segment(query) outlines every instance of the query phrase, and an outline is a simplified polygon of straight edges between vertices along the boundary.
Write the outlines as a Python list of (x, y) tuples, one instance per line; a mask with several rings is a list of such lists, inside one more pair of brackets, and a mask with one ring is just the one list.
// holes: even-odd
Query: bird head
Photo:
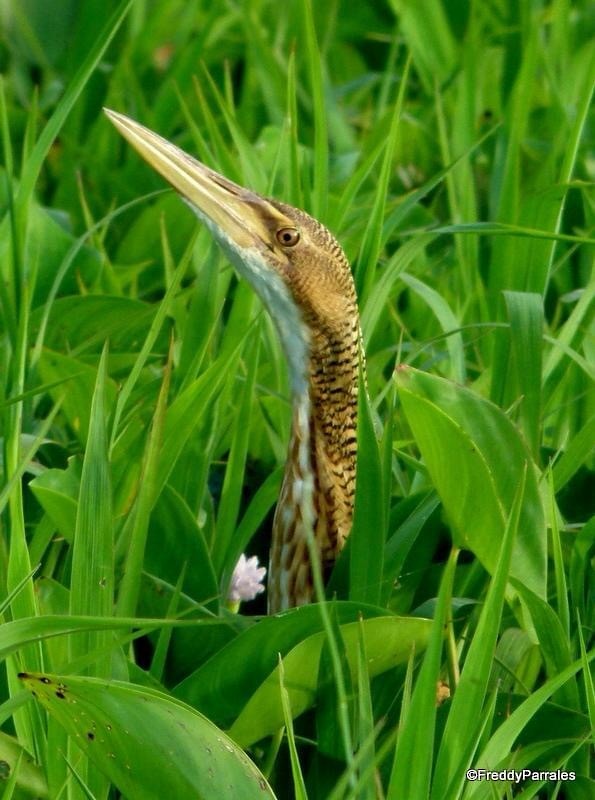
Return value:
[(343, 324), (356, 300), (349, 265), (339, 244), (324, 226), (302, 211), (242, 187), (204, 165), (162, 137), (122, 114), (106, 109), (106, 114), (118, 130), (148, 163), (167, 180), (211, 231), (241, 276), (249, 282), (265, 304), (278, 330), (289, 364), (293, 390), (301, 394), (306, 393), (309, 352), (313, 331), (319, 336), (332, 336), (334, 329)]

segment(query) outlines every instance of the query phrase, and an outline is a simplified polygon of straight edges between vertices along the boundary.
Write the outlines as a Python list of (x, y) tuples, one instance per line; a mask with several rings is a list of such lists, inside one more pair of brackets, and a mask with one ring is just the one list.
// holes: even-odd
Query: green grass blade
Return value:
[(328, 190), (328, 165), (329, 151), (327, 117), (325, 103), (325, 86), (320, 53), (318, 47), (313, 15), (312, 0), (301, 0), (301, 17), (303, 25), (306, 64), (308, 72), (309, 87), (312, 99), (312, 110), (314, 131), (311, 211), (313, 215), (324, 221), (326, 214)]
[(400, 279), (415, 292), (425, 302), (436, 317), (442, 329), (445, 334), (454, 333), (448, 336), (446, 343), (449, 353), (451, 366), (451, 378), (460, 383), (464, 384), (466, 380), (465, 355), (463, 338), (461, 334), (457, 332), (460, 327), (460, 322), (443, 297), (436, 291), (422, 281), (407, 273), (401, 272)]
[[(373, 707), (365, 639), (361, 619), (360, 622), (360, 634), (358, 642), (357, 677), (357, 754), (361, 756), (361, 761), (358, 765), (359, 771), (372, 776), (375, 764), (375, 749), (374, 744), (375, 736)], [(373, 781), (369, 780), (360, 790), (359, 795), (360, 800), (375, 800), (376, 792)]]
[(568, 483), (573, 476), (587, 460), (592, 453), (593, 443), (595, 439), (595, 416), (592, 416), (568, 443), (559, 459), (555, 463), (552, 470), (555, 489), (559, 491)]
[(289, 750), (293, 783), (294, 797), (298, 800), (307, 800), (307, 792), (300, 764), (296, 745), (290, 698), (285, 685), (285, 677), (282, 658), (279, 653), (279, 685), (286, 733)]
[[(586, 654), (586, 658), (575, 661), (560, 673), (547, 681), (537, 689), (519, 706), (512, 713), (497, 729), (474, 764), (474, 768), (496, 769), (498, 764), (511, 753), (516, 740), (528, 723), (547, 700), (553, 694), (584, 668), (584, 661), (590, 663), (595, 657), (595, 650), (591, 650)], [(481, 794), (481, 784), (476, 783), (466, 796), (471, 800)]]
[(592, 675), (589, 666), (589, 658), (586, 650), (582, 626), (580, 616), (578, 616), (578, 631), (580, 646), (581, 657), (583, 665), (583, 669), (582, 673), (584, 682), (584, 690), (591, 727), (591, 730), (595, 730), (595, 688)]
[(286, 115), (289, 127), (288, 144), (288, 157), (289, 167), (286, 172), (287, 178), (286, 186), (288, 201), (300, 208), (304, 206), (303, 191), (301, 177), (298, 124), (296, 77), (296, 66), (295, 51), (291, 51), (289, 58), (287, 78), (287, 104)]
[(170, 312), (181, 282), (186, 271), (191, 257), (194, 242), (190, 241), (186, 251), (175, 271), (166, 293), (157, 310), (142, 347), (128, 376), (118, 396), (112, 426), (112, 434), (110, 448), (112, 450), (119, 431), (119, 424), (126, 405), (144, 367), (167, 316)]
[(0, 629), (0, 660), (34, 643), (37, 643), (49, 638), (75, 634), (83, 634), (91, 632), (121, 630), (127, 633), (129, 628), (140, 628), (147, 631), (163, 627), (190, 627), (217, 624), (215, 618), (209, 618), (194, 620), (182, 620), (151, 618), (137, 618), (93, 617), (85, 615), (68, 615), (51, 614), (16, 620), (4, 623)]
[[(546, 603), (517, 581), (512, 579), (527, 609), (536, 632), (547, 675), (553, 678), (572, 663), (570, 645), (560, 620), (553, 609)], [(572, 683), (561, 687), (556, 697), (556, 701), (569, 708), (579, 710), (580, 704), (576, 685)]]
[(477, 732), (481, 726), (494, 654), (505, 601), (505, 595), (514, 545), (524, 498), (526, 475), (526, 468), (518, 487), (509, 515), (498, 562), (465, 662), (459, 682), (454, 693), (436, 762), (436, 767), (433, 777), (432, 800), (446, 797), (445, 788), (458, 781), (463, 781), (465, 771), (469, 767), (477, 742)]
[(383, 227), (389, 182), (392, 170), (395, 150), (408, 80), (411, 60), (408, 58), (401, 80), (388, 134), (379, 178), (374, 197), (374, 204), (365, 229), (357, 260), (355, 275), (358, 292), (364, 302), (374, 283), (377, 263), (381, 252)]
[(555, 384), (559, 379), (559, 369), (567, 348), (571, 348), (577, 340), (583, 325), (587, 324), (595, 299), (595, 268), (593, 268), (576, 304), (570, 315), (558, 332), (554, 345), (545, 359), (544, 369), (545, 385), (544, 392), (548, 392), (550, 384)]
[(402, 713), (391, 774), (387, 794), (387, 800), (396, 800), (400, 798), (428, 798), (431, 781), (433, 753), (436, 719), (436, 688), (439, 676), (442, 653), (444, 628), (447, 618), (450, 613), (453, 582), (457, 560), (458, 551), (453, 549), (442, 577), (436, 609), (426, 653), (408, 706)]
[(143, 461), (141, 479), (135, 505), (131, 512), (134, 518), (124, 566), (124, 570), (117, 600), (117, 613), (122, 616), (131, 616), (135, 613), (139, 596), (147, 536), (151, 512), (156, 501), (156, 482), (167, 402), (172, 370), (173, 347), (170, 346), (169, 358), (165, 367), (150, 434), (147, 440)]
[(560, 520), (555, 498), (555, 494), (553, 473), (550, 467), (546, 474), (549, 499), (550, 528), (551, 532), (551, 547), (554, 570), (554, 577), (556, 589), (556, 598), (557, 614), (566, 640), (570, 641), (570, 617), (568, 584), (566, 575), (563, 549), (560, 532)]
[(226, 565), (230, 576), (235, 564), (225, 562), (237, 523), (241, 497), (242, 477), (244, 473), (248, 449), (248, 437), (253, 404), (254, 388), (259, 359), (259, 345), (260, 339), (257, 335), (245, 350), (246, 376), (239, 399), (237, 413), (234, 417), (231, 446), (221, 494), (221, 498), (217, 518), (217, 533), (213, 551), (213, 562), (218, 575)]
[(414, 63), (427, 91), (431, 91), (435, 84), (447, 80), (456, 63), (456, 43), (450, 28), (444, 5), (440, 0), (425, 0), (421, 3), (410, 3), (405, 0), (391, 0), (391, 5), (398, 16), (408, 47), (412, 53)]
[(0, 492), (0, 513), (4, 510), (17, 483), (21, 480), (26, 469), (27, 469), (40, 446), (44, 441), (60, 407), (59, 401), (54, 406), (41, 425), (35, 437), (26, 451), (22, 456), (20, 462), (13, 473)]
[[(111, 617), (113, 613), (114, 585), (112, 497), (106, 423), (105, 386), (106, 381), (107, 349), (105, 347), (97, 371), (97, 378), (92, 404), (87, 445), (83, 465), (78, 503), (72, 559), (72, 573), (70, 589), (70, 614)], [(103, 632), (85, 634), (78, 640), (71, 643), (71, 656), (74, 660), (89, 650), (108, 647), (112, 634)], [(108, 676), (111, 671), (111, 660), (107, 654), (93, 671), (97, 675)]]
[(510, 332), (515, 375), (518, 394), (522, 399), (520, 412), (522, 428), (533, 458), (536, 463), (540, 461), (541, 393), (542, 369), (543, 302), (540, 295), (532, 293), (505, 292), (504, 296), (510, 324)]
[(389, 302), (395, 284), (398, 279), (414, 260), (422, 254), (435, 238), (431, 233), (417, 237), (405, 242), (388, 261), (371, 290), (368, 298), (362, 306), (361, 317), (362, 330), (364, 341), (367, 346)]
[(101, 32), (78, 71), (72, 80), (48, 122), (41, 133), (22, 171), (17, 199), (19, 205), (22, 209), (30, 198), (44, 161), (54, 141), (58, 135), (67, 117), (118, 30), (132, 4), (133, 0), (122, 0), (119, 4)]
[(350, 538), (349, 596), (351, 600), (375, 604), (380, 603), (386, 530), (386, 499), (383, 492), (384, 478), (379, 444), (375, 431), (369, 399), (364, 381), (360, 379), (358, 427), (358, 449), (355, 509), (353, 527)]

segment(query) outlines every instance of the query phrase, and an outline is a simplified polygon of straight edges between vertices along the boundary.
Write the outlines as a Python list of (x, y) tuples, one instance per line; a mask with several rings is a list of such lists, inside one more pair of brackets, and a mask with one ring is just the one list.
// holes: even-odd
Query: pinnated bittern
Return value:
[(313, 579), (307, 535), (312, 530), (323, 568), (330, 568), (344, 544), (352, 526), (355, 487), (357, 402), (360, 355), (360, 329), (355, 290), (349, 264), (338, 242), (322, 224), (302, 211), (239, 186), (199, 162), (163, 138), (122, 114), (105, 110), (114, 125), (148, 163), (168, 181), (212, 232), (240, 275), (248, 281), (260, 297), (275, 323), (289, 367), (293, 408), (291, 438), (282, 487), (274, 518), (269, 575), (268, 597), (269, 613), (310, 602), (313, 594)]

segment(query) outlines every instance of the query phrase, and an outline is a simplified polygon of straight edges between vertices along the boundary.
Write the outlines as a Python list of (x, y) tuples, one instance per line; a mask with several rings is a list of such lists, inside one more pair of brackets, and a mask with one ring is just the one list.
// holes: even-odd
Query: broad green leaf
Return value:
[(490, 573), (494, 574), (507, 515), (526, 464), (528, 464), (525, 495), (511, 567), (511, 575), (518, 578), (540, 597), (545, 597), (546, 555), (546, 533), (543, 507), (537, 480), (537, 471), (516, 428), (500, 409), (471, 391), (448, 381), (413, 369), (402, 367), (397, 374), (397, 383), (404, 412), (450, 521), (455, 542), (461, 547), (472, 551)]
[[(364, 620), (363, 625), (368, 670), (371, 677), (378, 675), (400, 663), (406, 662), (413, 647), (418, 652), (426, 646), (432, 622), (418, 618), (390, 617), (380, 617), (375, 619)], [(258, 688), (250, 698), (229, 730), (230, 735), (237, 741), (246, 746), (274, 733), (283, 723), (283, 713), (280, 694), (278, 668), (276, 668)], [(322, 631), (306, 639), (291, 650), (283, 659), (285, 685), (289, 694), (291, 709), (295, 718), (315, 703), (319, 661), (326, 636)], [(353, 679), (357, 670), (359, 623), (355, 622), (341, 625), (341, 634), (345, 644), (346, 655)]]
[(165, 797), (230, 800), (275, 797), (264, 777), (240, 748), (206, 718), (185, 704), (160, 692), (148, 688), (120, 682), (73, 676), (65, 677), (26, 673), (20, 676), (23, 684), (72, 737), (94, 765), (128, 797), (161, 800)]
[[(277, 666), (279, 652), (283, 656), (303, 640), (323, 629), (320, 609), (317, 603), (289, 610), (276, 616), (264, 618), (232, 640), (207, 662), (192, 673), (173, 690), (175, 695), (200, 710), (223, 727), (229, 727), (242, 710), (247, 698), (253, 694)], [(382, 616), (387, 612), (383, 609), (354, 603), (340, 601), (335, 603), (339, 624), (356, 621), (361, 614), (364, 618)]]

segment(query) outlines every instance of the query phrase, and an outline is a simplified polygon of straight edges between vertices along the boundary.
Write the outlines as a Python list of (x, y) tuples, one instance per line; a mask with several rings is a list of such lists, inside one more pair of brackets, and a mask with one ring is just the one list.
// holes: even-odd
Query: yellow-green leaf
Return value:
[[(417, 654), (424, 649), (428, 640), (432, 622), (428, 619), (387, 616), (341, 625), (341, 632), (352, 677), (357, 677), (359, 642), (362, 628), (367, 658), (367, 666), (370, 677), (378, 675), (400, 663), (406, 662), (413, 648)], [(283, 709), (278, 669), (276, 667), (254, 693), (230, 729), (229, 734), (243, 746), (247, 746), (274, 732), (284, 725)], [(325, 632), (319, 632), (302, 641), (283, 658), (284, 685), (288, 693), (292, 713), (295, 718), (314, 704), (316, 695), (320, 658), (325, 638)]]

